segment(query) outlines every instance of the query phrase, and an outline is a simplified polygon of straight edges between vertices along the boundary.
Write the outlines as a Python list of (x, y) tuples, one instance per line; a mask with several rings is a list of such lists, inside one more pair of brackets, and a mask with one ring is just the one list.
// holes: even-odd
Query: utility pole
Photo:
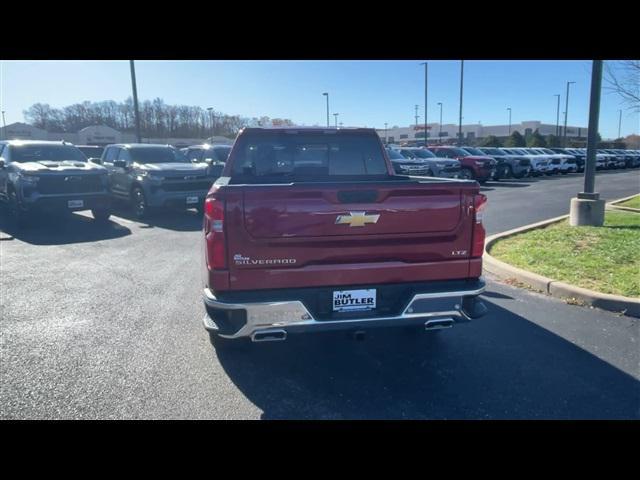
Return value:
[(425, 101), (424, 112), (425, 142), (425, 147), (428, 146), (428, 88), (427, 90), (428, 82), (428, 63), (426, 62), (421, 63), (425, 66), (425, 94), (424, 103)]
[(592, 67), (589, 118), (587, 141), (587, 153), (585, 165), (584, 184), (584, 191), (577, 194), (576, 198), (571, 198), (570, 211), (570, 226), (588, 225), (593, 226), (602, 226), (604, 222), (605, 201), (599, 198), (599, 193), (595, 192), (596, 153), (601, 91), (603, 60), (593, 60)]
[(3, 139), (6, 140), (6, 125), (5, 116), (5, 112), (3, 109), (2, 113), (3, 131)]
[(438, 140), (438, 144), (442, 143), (441, 142), (442, 134), (441, 136), (442, 130), (442, 109), (443, 105), (442, 102), (438, 102), (438, 104), (440, 108), (439, 125)]
[(511, 107), (508, 107), (507, 109), (509, 113), (509, 118), (508, 131), (508, 135), (512, 134), (511, 133), (511, 119), (512, 111)]
[(134, 61), (130, 59), (130, 64), (132, 87), (133, 95), (134, 109), (136, 128), (136, 132), (137, 142), (141, 144), (140, 123), (139, 110), (138, 103), (137, 90), (135, 72)]
[(337, 129), (338, 124), (337, 120), (339, 113), (334, 113), (335, 126)]
[(327, 127), (331, 126), (330, 125), (329, 120), (329, 93), (327, 92), (325, 92), (321, 95), (326, 96), (326, 119)]
[(415, 122), (416, 128), (418, 125), (418, 117), (419, 119), (418, 111), (419, 105), (415, 105)]
[(621, 126), (622, 114), (622, 110), (619, 110), (619, 122), (618, 135), (617, 139), (621, 138)]
[(387, 128), (388, 124), (389, 123), (385, 122), (385, 146), (388, 142), (387, 135)]
[(565, 149), (567, 145), (567, 126), (568, 114), (569, 94), (569, 90), (570, 84), (573, 84), (577, 82), (573, 81), (567, 83), (566, 102), (564, 124), (563, 146)]
[(560, 103), (560, 99), (561, 95), (559, 94), (557, 94), (553, 95), (557, 97), (557, 112), (556, 131), (556, 137), (560, 137), (560, 134), (559, 117), (560, 111), (559, 113)]
[(209, 113), (209, 119), (211, 126), (212, 138), (215, 134), (213, 118), (213, 107), (208, 107), (207, 110)]
[(463, 84), (464, 64), (464, 60), (461, 60), (460, 86), (460, 99), (459, 104), (460, 102), (459, 113), (459, 120), (458, 141), (458, 146), (462, 145), (462, 121), (463, 99)]

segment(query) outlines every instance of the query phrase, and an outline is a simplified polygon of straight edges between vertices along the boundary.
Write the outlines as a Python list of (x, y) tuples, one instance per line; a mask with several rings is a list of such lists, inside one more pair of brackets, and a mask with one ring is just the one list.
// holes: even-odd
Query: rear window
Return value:
[(325, 181), (339, 178), (356, 177), (358, 178), (387, 176), (388, 172), (378, 137), (374, 135), (353, 134), (348, 132), (318, 133), (254, 132), (241, 135), (235, 148), (231, 175), (235, 182), (270, 181)]
[(135, 147), (128, 150), (133, 161), (141, 164), (162, 163), (188, 162), (188, 161), (184, 154), (175, 148), (169, 147)]

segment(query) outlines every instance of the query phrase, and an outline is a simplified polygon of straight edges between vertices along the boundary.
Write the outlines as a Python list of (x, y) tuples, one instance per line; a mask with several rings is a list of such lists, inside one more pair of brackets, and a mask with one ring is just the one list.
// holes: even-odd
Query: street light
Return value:
[(564, 126), (563, 145), (566, 149), (567, 135), (567, 124), (568, 114), (569, 94), (569, 90), (570, 84), (572, 84), (576, 83), (575, 81), (574, 81), (567, 82), (566, 105), (565, 110)]
[(3, 131), (3, 139), (6, 139), (6, 127), (5, 116), (5, 112), (3, 109), (2, 113)]
[(387, 127), (388, 123), (385, 122), (385, 145), (388, 144), (387, 135)]
[(326, 96), (326, 117), (327, 127), (329, 127), (329, 93), (325, 92), (321, 95)]
[(508, 135), (512, 134), (511, 133), (511, 119), (512, 111), (511, 107), (508, 107), (507, 109), (509, 113), (509, 120), (508, 131)]
[(416, 128), (418, 125), (418, 117), (419, 119), (418, 111), (419, 105), (415, 105), (415, 122)]
[(135, 72), (134, 61), (130, 59), (130, 65), (132, 86), (134, 109), (136, 128), (136, 132), (137, 142), (141, 143), (140, 125), (139, 110), (138, 105), (137, 90)]
[(213, 107), (208, 107), (207, 109), (209, 113), (209, 118), (211, 126), (212, 136), (212, 138), (215, 134), (213, 118), (212, 110), (213, 112)]
[(442, 143), (441, 142), (442, 134), (441, 136), (442, 130), (442, 109), (443, 105), (442, 102), (438, 102), (438, 104), (440, 108), (439, 127), (438, 138), (438, 143)]
[(560, 111), (559, 113), (560, 103), (560, 99), (561, 95), (559, 94), (557, 94), (553, 95), (557, 97), (557, 112), (556, 131), (556, 137), (559, 137), (560, 135), (559, 117)]
[(340, 113), (334, 113), (335, 127), (337, 128), (338, 125), (337, 118), (339, 114)]
[(460, 102), (459, 121), (458, 142), (458, 146), (462, 145), (462, 125), (463, 93), (463, 84), (464, 64), (464, 60), (461, 60), (460, 86)]
[(428, 77), (428, 62), (424, 62), (420, 64), (425, 66), (425, 95), (424, 104), (425, 102), (424, 110), (425, 116), (424, 114), (425, 140), (425, 147), (428, 146), (428, 97), (427, 93)]
[(619, 110), (619, 120), (618, 137), (616, 138), (620, 139), (621, 137), (621, 126), (622, 114), (622, 110)]

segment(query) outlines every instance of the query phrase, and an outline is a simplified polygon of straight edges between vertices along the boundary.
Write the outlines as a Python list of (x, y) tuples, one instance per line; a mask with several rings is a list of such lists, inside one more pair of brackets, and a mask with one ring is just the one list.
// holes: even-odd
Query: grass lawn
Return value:
[(616, 294), (631, 297), (640, 297), (640, 214), (631, 212), (617, 211), (607, 211), (605, 215), (605, 225), (601, 227), (570, 227), (567, 220), (541, 229), (537, 229), (501, 240), (494, 244), (490, 251), (491, 255), (511, 265), (557, 280), (604, 293)]
[(640, 195), (638, 195), (624, 202), (615, 205), (626, 207), (640, 209)]

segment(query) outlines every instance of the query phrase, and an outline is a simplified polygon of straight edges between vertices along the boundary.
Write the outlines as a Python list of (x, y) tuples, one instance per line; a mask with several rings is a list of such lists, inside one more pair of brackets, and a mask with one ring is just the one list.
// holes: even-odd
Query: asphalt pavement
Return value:
[[(249, 350), (215, 352), (201, 323), (204, 312), (200, 295), (201, 219), (195, 211), (169, 213), (140, 223), (122, 208), (105, 228), (92, 223), (89, 213), (74, 214), (68, 219), (42, 218), (24, 231), (16, 231), (4, 218), (0, 218), (0, 418), (174, 419), (547, 419), (640, 419), (640, 320), (590, 308), (566, 304), (561, 300), (505, 285), (490, 278), (484, 298), (490, 311), (483, 319), (448, 330), (410, 335), (404, 331), (372, 330), (365, 341), (357, 342), (340, 333), (290, 337), (286, 342), (253, 344)], [(567, 213), (570, 199), (582, 186), (582, 176), (574, 175), (486, 184), (483, 190), (490, 199), (484, 221), (490, 234)], [(640, 192), (640, 170), (598, 173), (596, 185), (604, 198), (614, 199)]]

